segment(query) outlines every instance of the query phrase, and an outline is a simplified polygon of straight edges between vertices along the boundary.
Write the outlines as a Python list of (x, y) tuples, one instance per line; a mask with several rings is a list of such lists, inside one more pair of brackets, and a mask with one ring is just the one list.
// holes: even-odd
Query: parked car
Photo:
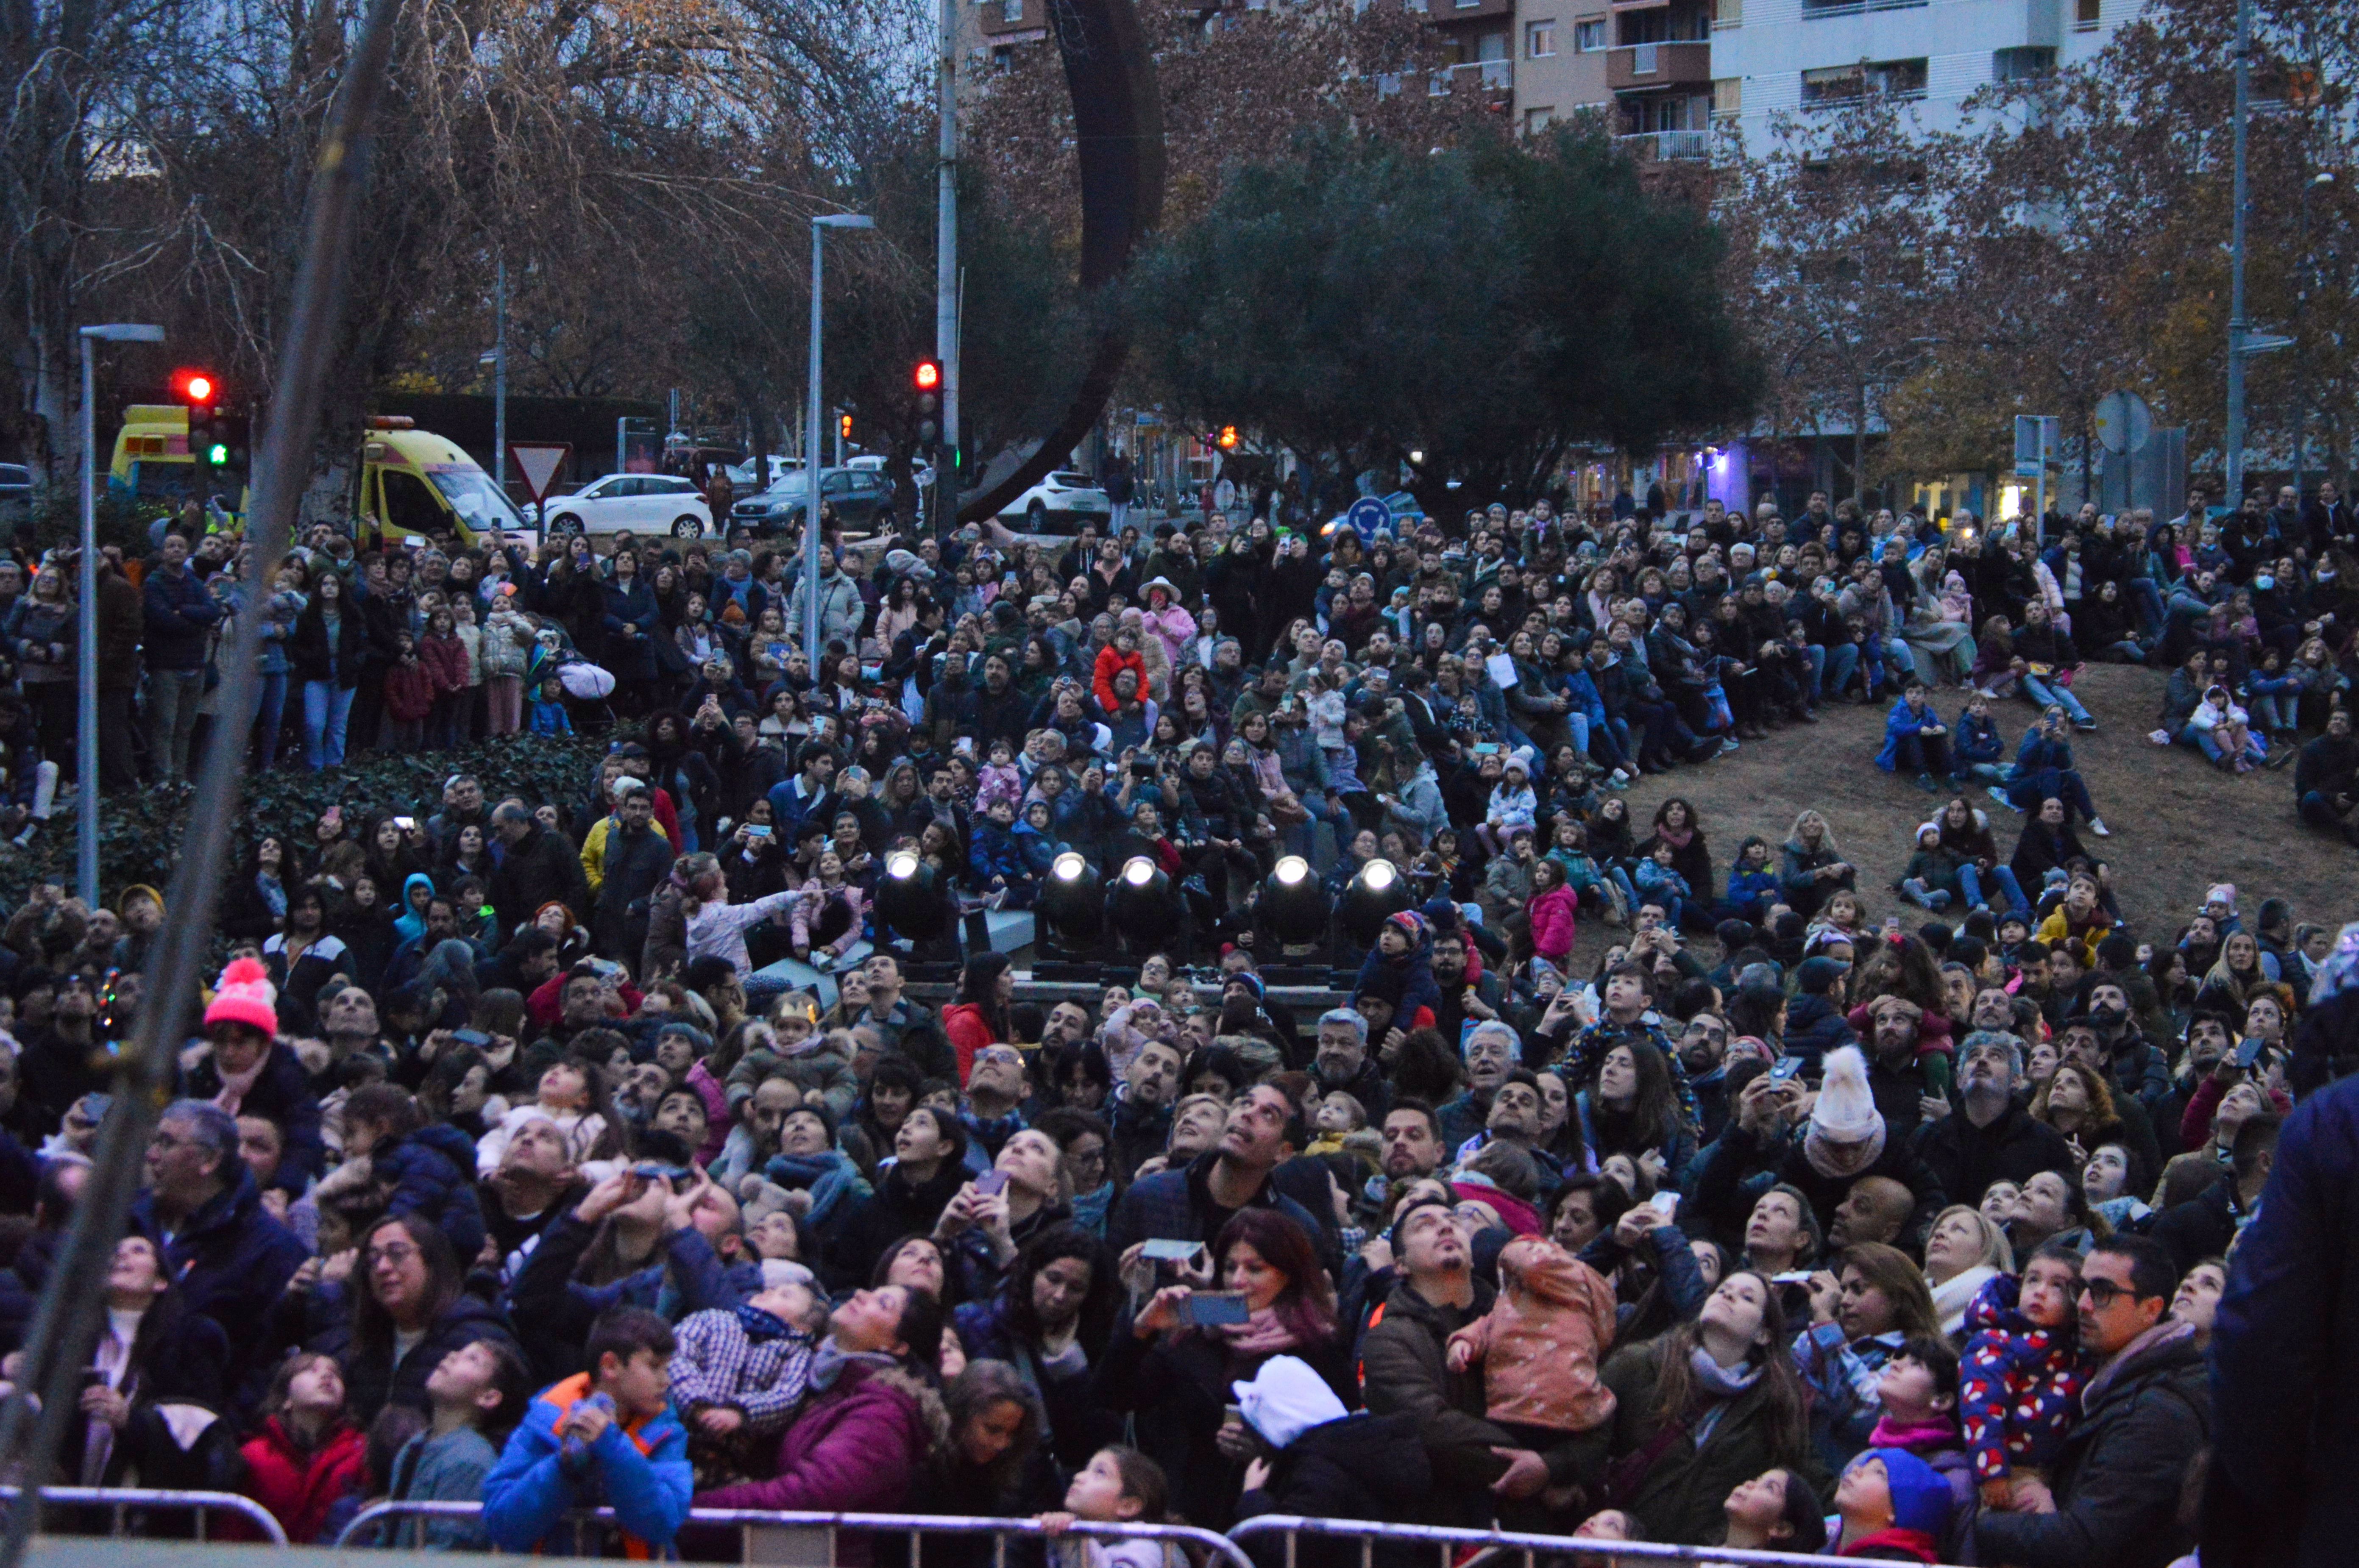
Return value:
[(621, 473), (607, 475), (570, 494), (549, 499), (545, 505), (551, 534), (608, 535), (625, 531), (685, 538), (700, 538), (713, 530), (710, 508), (697, 486), (688, 479), (661, 474)]
[(1111, 518), (1112, 502), (1097, 481), (1083, 473), (1054, 470), (1001, 511), (1002, 519), (1021, 517), (1024, 530), (1035, 534), (1047, 532), (1077, 533), (1082, 520), (1104, 523)]
[[(733, 486), (739, 492), (749, 495), (760, 492), (766, 487), (757, 481), (756, 460), (749, 458), (743, 461), (725, 465), (725, 471)], [(774, 485), (786, 474), (800, 471), (799, 459), (783, 458), (774, 454), (767, 458), (767, 475), (770, 485)]]
[[(841, 526), (851, 531), (869, 531), (890, 508), (892, 489), (889, 480), (878, 470), (847, 468), (822, 469), (821, 476), (821, 500), (832, 509)], [(799, 470), (781, 477), (768, 490), (736, 503), (731, 513), (730, 526), (749, 528), (758, 534), (776, 533), (808, 506), (809, 492), (805, 476)]]

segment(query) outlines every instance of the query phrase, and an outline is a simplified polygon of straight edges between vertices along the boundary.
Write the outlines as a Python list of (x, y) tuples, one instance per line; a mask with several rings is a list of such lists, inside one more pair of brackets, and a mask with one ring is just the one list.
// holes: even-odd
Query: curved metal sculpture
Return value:
[[(1082, 217), (1080, 281), (1085, 296), (1096, 295), (1123, 277), (1140, 243), (1159, 221), (1165, 178), (1165, 141), (1154, 62), (1132, 0), (1051, 0), (1049, 10), (1072, 104)], [(1094, 426), (1113, 392), (1130, 345), (1117, 311), (1111, 313), (1069, 407), (1030, 456), (1001, 481), (960, 506), (961, 522), (993, 517), (1064, 460)]]

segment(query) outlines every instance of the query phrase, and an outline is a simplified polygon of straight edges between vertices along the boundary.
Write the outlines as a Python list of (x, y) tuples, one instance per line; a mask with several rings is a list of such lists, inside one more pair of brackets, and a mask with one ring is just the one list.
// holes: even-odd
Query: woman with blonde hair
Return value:
[(1996, 1275), (2014, 1272), (2014, 1252), (2004, 1229), (1975, 1207), (1953, 1204), (1938, 1215), (1925, 1244), (1925, 1277), (1943, 1334), (1954, 1337), (1961, 1334), (1965, 1310), (1982, 1286)]

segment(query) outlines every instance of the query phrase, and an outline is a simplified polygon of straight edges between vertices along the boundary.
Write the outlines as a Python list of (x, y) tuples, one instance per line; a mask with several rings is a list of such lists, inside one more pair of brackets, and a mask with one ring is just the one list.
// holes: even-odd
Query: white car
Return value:
[(1097, 481), (1083, 473), (1054, 470), (1001, 512), (1002, 520), (1021, 517), (1024, 531), (1036, 534), (1052, 531), (1051, 524), (1068, 524), (1056, 532), (1077, 532), (1080, 523), (1086, 520), (1103, 523), (1111, 518), (1112, 502)]
[(686, 538), (701, 538), (713, 530), (708, 502), (691, 480), (669, 475), (621, 473), (606, 475), (572, 493), (549, 499), (544, 505), (549, 533), (556, 535), (611, 535), (622, 532)]

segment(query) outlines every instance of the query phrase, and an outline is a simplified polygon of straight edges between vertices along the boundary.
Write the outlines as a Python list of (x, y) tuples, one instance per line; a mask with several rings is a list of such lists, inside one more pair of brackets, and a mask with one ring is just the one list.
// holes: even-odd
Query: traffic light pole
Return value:
[(946, 540), (957, 526), (960, 382), (958, 319), (956, 61), (958, 40), (958, 0), (940, 0), (938, 21), (939, 183), (936, 334), (936, 355), (940, 366), (940, 438), (937, 447), (933, 529), (937, 538)]

